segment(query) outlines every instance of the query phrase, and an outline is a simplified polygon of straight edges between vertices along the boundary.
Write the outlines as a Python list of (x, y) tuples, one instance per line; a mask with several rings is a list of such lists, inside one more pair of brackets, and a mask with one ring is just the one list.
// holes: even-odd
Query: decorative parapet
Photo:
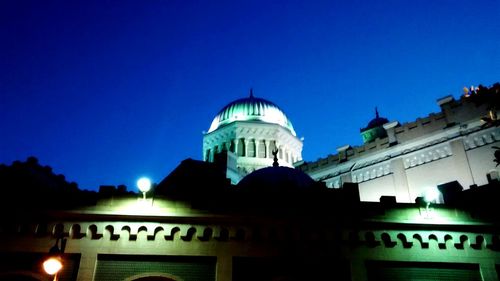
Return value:
[(13, 225), (9, 228), (3, 227), (0, 232), (0, 237), (7, 235), (13, 235), (26, 238), (30, 236), (34, 238), (51, 236), (56, 237), (64, 237), (73, 240), (108, 241), (162, 241), (166, 242), (178, 240), (186, 242), (197, 242), (202, 243), (211, 241), (223, 243), (233, 241), (256, 243), (268, 241), (288, 243), (292, 241), (312, 242), (317, 241), (327, 241), (351, 247), (388, 248), (411, 249), (409, 248), (445, 250), (451, 249), (462, 250), (468, 249), (500, 252), (500, 235), (496, 232), (440, 230), (436, 231), (416, 229), (411, 229), (412, 225), (406, 225), (399, 230), (393, 227), (381, 229), (366, 228), (352, 229), (345, 229), (330, 225), (315, 225), (267, 224), (237, 225), (195, 224), (188, 224), (116, 222), (66, 222), (64, 223), (57, 223)]
[(350, 247), (364, 247), (374, 248), (378, 247), (406, 249), (416, 248), (421, 249), (449, 250), (451, 249), (462, 250), (470, 249), (473, 250), (483, 250), (500, 251), (500, 236), (496, 234), (471, 232), (435, 231), (411, 231), (361, 230), (357, 230), (343, 233), (343, 240), (348, 240)]

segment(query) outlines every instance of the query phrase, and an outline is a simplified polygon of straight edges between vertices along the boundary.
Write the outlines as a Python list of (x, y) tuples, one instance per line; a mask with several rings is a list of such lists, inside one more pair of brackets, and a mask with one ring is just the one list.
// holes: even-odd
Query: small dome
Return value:
[(278, 106), (271, 102), (261, 98), (254, 97), (251, 90), (248, 98), (239, 99), (228, 104), (215, 116), (208, 131), (210, 133), (220, 128), (237, 121), (259, 121), (265, 123), (277, 124), (287, 129), (296, 137), (296, 134), (292, 125), (292, 124), (282, 110)]
[(383, 117), (380, 117), (378, 111), (377, 107), (375, 110), (376, 115), (374, 119), (371, 120), (366, 128), (362, 129), (362, 131), (374, 128), (383, 126), (384, 124), (389, 123), (389, 120)]
[(269, 191), (285, 191), (302, 190), (312, 188), (318, 185), (311, 177), (300, 170), (287, 167), (277, 166), (279, 167), (268, 167), (257, 170), (246, 176), (238, 183), (238, 187), (245, 190), (260, 191), (266, 192)]
[(367, 127), (367, 129), (378, 127), (383, 125), (389, 122), (388, 119), (381, 117), (377, 117), (379, 118), (375, 118), (370, 121)]

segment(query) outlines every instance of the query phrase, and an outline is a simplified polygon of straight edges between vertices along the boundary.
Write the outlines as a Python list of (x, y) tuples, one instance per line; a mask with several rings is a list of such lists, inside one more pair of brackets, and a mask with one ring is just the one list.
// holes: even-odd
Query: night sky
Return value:
[(43, 165), (50, 165), (56, 174), (64, 174), (67, 180), (77, 182), (80, 188), (96, 190), (99, 186), (125, 184), (134, 191), (136, 178), (146, 175), (157, 183), (185, 158), (201, 159), (203, 131), (207, 131), (213, 118), (225, 104), (247, 96), (252, 87), (255, 95), (277, 103), (291, 120), (299, 137), (304, 137), (303, 160), (312, 161), (336, 152), (336, 148), (346, 144), (359, 145), (363, 142), (358, 131), (373, 118), (376, 105), (383, 117), (404, 123), (440, 110), (435, 100), (450, 94), (459, 99), (464, 86), (491, 85), (500, 80), (500, 0), (330, 1), (220, 1), (159, 0), (139, 1), (47, 1), (1, 0), (0, 5), (0, 163), (7, 164), (35, 155)]

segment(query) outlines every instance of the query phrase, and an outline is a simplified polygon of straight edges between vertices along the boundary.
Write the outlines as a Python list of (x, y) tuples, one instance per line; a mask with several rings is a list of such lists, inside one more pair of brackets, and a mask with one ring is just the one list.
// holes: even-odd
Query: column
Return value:
[(219, 281), (231, 281), (232, 279), (232, 256), (226, 254), (222, 254), (217, 256), (216, 276), (216, 280)]
[(394, 186), (394, 190), (397, 202), (413, 203), (416, 198), (411, 198), (408, 182), (405, 169), (404, 164), (403, 158), (400, 157), (391, 161), (390, 163), (392, 170), (393, 174)]
[(266, 158), (272, 158), (272, 154), (270, 150), (270, 142), (269, 140), (265, 140), (265, 146), (266, 154), (265, 152)]
[(474, 184), (474, 180), (472, 174), (470, 166), (463, 142), (461, 139), (450, 142), (451, 151), (456, 173), (455, 177), (460, 183), (464, 189), (468, 189), (470, 185)]
[(235, 155), (239, 156), (239, 149), (238, 147), (239, 143), (239, 139), (235, 138), (237, 139), (234, 139), (234, 148), (235, 152), (234, 150)]
[(260, 150), (259, 145), (260, 147), (260, 139), (256, 139), (254, 140), (255, 150), (255, 158), (259, 158), (259, 154)]

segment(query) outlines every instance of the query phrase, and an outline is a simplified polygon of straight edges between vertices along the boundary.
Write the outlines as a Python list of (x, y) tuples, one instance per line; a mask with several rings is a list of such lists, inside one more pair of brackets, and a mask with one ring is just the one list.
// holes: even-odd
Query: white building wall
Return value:
[(359, 184), (359, 188), (360, 198), (361, 201), (375, 202), (379, 202), (381, 196), (393, 196), (395, 193), (394, 183), (394, 179), (393, 175), (387, 175), (382, 177), (367, 181)]
[[(456, 170), (452, 170), (455, 163), (453, 157), (448, 157), (427, 164), (414, 167), (406, 170), (406, 174), (408, 182), (410, 202), (414, 202), (416, 198), (423, 195), (427, 189), (449, 182), (456, 180), (461, 176)], [(459, 183), (463, 185), (463, 181)]]
[[(470, 165), (473, 177), (474, 184), (479, 185), (483, 185), (487, 183), (487, 173), (495, 170), (500, 172), (500, 167), (495, 167), (494, 157), (493, 152), (496, 150), (493, 148), (494, 144), (484, 146), (480, 147), (467, 151), (467, 155)], [(500, 147), (500, 143), (497, 142), (497, 147)]]

